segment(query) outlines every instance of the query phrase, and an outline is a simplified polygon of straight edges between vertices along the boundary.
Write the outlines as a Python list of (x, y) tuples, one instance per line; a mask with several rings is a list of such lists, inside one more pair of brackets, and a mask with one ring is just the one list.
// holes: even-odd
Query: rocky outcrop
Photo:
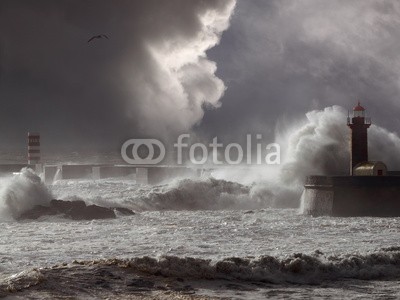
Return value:
[(126, 215), (126, 216), (130, 215), (134, 215), (135, 214), (131, 209), (120, 207), (116, 207), (112, 209), (117, 212), (121, 215)]
[(95, 205), (86, 205), (85, 201), (79, 200), (74, 201), (56, 200), (51, 200), (49, 206), (38, 205), (28, 211), (23, 213), (18, 219), (20, 220), (33, 219), (37, 219), (43, 216), (62, 215), (63, 217), (75, 220), (84, 220), (103, 219), (116, 218), (115, 210), (121, 215), (132, 215), (135, 213), (129, 209), (123, 208), (108, 208)]

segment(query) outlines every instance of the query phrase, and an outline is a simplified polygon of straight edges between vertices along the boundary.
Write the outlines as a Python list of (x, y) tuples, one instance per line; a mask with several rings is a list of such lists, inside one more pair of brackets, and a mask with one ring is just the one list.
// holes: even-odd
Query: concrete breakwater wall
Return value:
[(3, 175), (9, 174), (15, 172), (20, 172), (21, 169), (28, 166), (27, 164), (4, 164), (0, 165), (0, 176)]
[(0, 164), (0, 176), (7, 176), (11, 174), (20, 172), (22, 168), (28, 167), (32, 169), (38, 174), (42, 174), (45, 184), (51, 184), (54, 180), (83, 179), (91, 179), (96, 180), (108, 178), (122, 178), (136, 181), (141, 184), (158, 184), (170, 179), (178, 177), (185, 178), (197, 178), (201, 176), (203, 170), (191, 168), (183, 166), (151, 165), (152, 166), (115, 165), (68, 164), (48, 165), (36, 164), (32, 165), (24, 164)]
[(107, 178), (124, 178), (134, 180), (138, 183), (143, 184), (159, 184), (165, 180), (177, 177), (194, 178), (198, 177), (198, 170), (181, 166), (143, 166), (121, 165), (45, 165), (43, 175), (45, 183), (50, 184), (56, 179), (60, 180), (64, 179), (93, 179), (95, 180)]
[(309, 176), (306, 180), (301, 200), (301, 208), (303, 213), (315, 216), (325, 215), (349, 217), (350, 216), (364, 216), (395, 217), (400, 216), (400, 176)]

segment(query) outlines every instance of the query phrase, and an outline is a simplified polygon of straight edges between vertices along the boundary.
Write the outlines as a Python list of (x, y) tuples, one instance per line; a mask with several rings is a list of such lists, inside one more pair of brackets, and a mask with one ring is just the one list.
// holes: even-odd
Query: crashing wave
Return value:
[(324, 282), (350, 279), (373, 280), (387, 280), (400, 278), (400, 247), (389, 247), (376, 252), (364, 255), (358, 254), (351, 254), (327, 257), (318, 250), (310, 255), (299, 253), (281, 259), (271, 256), (263, 256), (256, 259), (233, 257), (214, 262), (209, 259), (194, 258), (188, 257), (184, 258), (173, 256), (163, 256), (159, 259), (148, 257), (144, 257), (129, 259), (109, 259), (93, 261), (75, 261), (70, 264), (64, 264), (49, 268), (35, 269), (23, 272), (0, 281), (0, 296), (12, 292), (23, 290), (33, 286), (39, 286), (45, 282), (48, 286), (53, 281), (57, 281), (57, 286), (62, 286), (64, 281), (71, 285), (71, 278), (85, 284), (88, 289), (90, 285), (89, 278), (103, 283), (108, 280), (123, 280), (126, 276), (134, 274), (135, 278), (148, 276), (163, 278), (169, 278), (169, 282), (188, 280), (192, 281), (205, 280), (221, 280), (239, 282), (255, 282), (273, 284), (320, 284)]
[(84, 181), (71, 183), (67, 182), (56, 182), (52, 187), (53, 191), (59, 199), (76, 199), (76, 195), (88, 202), (102, 206), (109, 207), (123, 207), (131, 209), (135, 211), (164, 210), (236, 210), (259, 209), (271, 207), (274, 198), (274, 194), (260, 189), (256, 190), (251, 187), (239, 183), (211, 178), (197, 179), (199, 180), (186, 179), (173, 181), (167, 184), (155, 186), (142, 186), (129, 184), (120, 182), (104, 181)]
[(0, 220), (7, 220), (11, 218), (16, 219), (23, 213), (31, 209), (37, 205), (48, 205), (52, 197), (51, 193), (42, 182), (39, 176), (36, 175), (34, 171), (28, 168), (23, 168), (20, 173), (11, 177), (1, 178), (0, 183)]
[[(126, 262), (117, 260), (117, 264), (123, 263), (137, 271), (155, 275), (160, 275), (170, 277), (177, 277), (197, 279), (224, 279), (246, 281), (254, 281), (274, 283), (302, 283), (306, 284), (317, 283), (327, 280), (335, 280), (347, 278), (364, 280), (396, 278), (400, 277), (400, 250), (390, 251), (382, 251), (366, 255), (358, 255), (354, 254), (342, 256), (334, 256), (324, 257), (322, 253), (317, 251), (312, 255), (298, 253), (284, 259), (280, 259), (270, 256), (263, 256), (257, 259), (231, 257), (214, 263), (210, 260), (195, 258), (181, 258), (173, 256), (167, 256), (157, 259), (146, 257), (132, 259)], [(110, 263), (110, 260), (102, 263)]]

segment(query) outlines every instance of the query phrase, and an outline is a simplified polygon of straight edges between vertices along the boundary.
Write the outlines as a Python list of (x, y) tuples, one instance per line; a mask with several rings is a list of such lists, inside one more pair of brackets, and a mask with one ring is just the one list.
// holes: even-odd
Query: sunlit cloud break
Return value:
[(143, 80), (141, 84), (135, 84), (132, 91), (135, 95), (135, 115), (140, 117), (139, 125), (142, 132), (166, 136), (179, 132), (190, 130), (192, 126), (202, 120), (204, 113), (203, 106), (219, 107), (221, 98), (225, 90), (225, 86), (222, 80), (215, 75), (217, 68), (216, 63), (208, 59), (206, 51), (218, 44), (220, 40), (222, 32), (228, 28), (230, 19), (235, 6), (236, 1), (216, 1), (214, 5), (209, 5), (197, 13), (197, 26), (194, 33), (189, 36), (183, 36), (180, 32), (170, 31), (161, 39), (155, 39), (147, 42), (146, 47), (151, 56), (150, 61), (153, 76), (150, 81)]

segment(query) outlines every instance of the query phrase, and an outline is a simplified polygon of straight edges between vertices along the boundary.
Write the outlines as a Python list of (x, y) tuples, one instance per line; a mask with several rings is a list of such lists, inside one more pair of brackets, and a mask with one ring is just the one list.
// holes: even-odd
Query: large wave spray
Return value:
[[(213, 210), (258, 209), (270, 207), (283, 208), (295, 208), (299, 206), (305, 178), (309, 175), (349, 175), (349, 160), (350, 156), (349, 141), (349, 130), (346, 125), (347, 111), (339, 106), (333, 106), (320, 110), (316, 110), (306, 113), (305, 118), (286, 126), (286, 131), (278, 127), (275, 140), (281, 145), (282, 153), (282, 164), (278, 166), (267, 166), (254, 168), (236, 167), (216, 169), (212, 174), (213, 178), (189, 179), (180, 180), (170, 177), (170, 181), (158, 186), (144, 186), (134, 185), (130, 182), (106, 180), (96, 181), (57, 181), (52, 188), (57, 197), (63, 199), (73, 199), (77, 196), (86, 201), (105, 206), (122, 206), (137, 210)], [(388, 166), (391, 171), (400, 167), (400, 159), (396, 154), (400, 146), (400, 139), (397, 134), (389, 132), (385, 129), (373, 124), (369, 130), (369, 138), (370, 160), (383, 160)]]
[[(267, 165), (262, 169), (235, 172), (234, 167), (230, 170), (216, 173), (220, 179), (240, 181), (241, 177), (246, 183), (253, 182), (251, 189), (252, 194), (256, 194), (263, 199), (267, 198), (271, 200), (264, 202), (277, 207), (298, 207), (305, 177), (309, 175), (348, 175), (350, 162), (350, 131), (346, 124), (347, 112), (343, 107), (333, 106), (320, 110), (314, 110), (305, 114), (305, 118), (291, 124), (286, 124), (285, 129), (277, 127), (276, 140), (281, 146), (282, 152), (282, 163), (277, 169)], [(369, 130), (369, 160), (379, 160), (385, 162), (390, 170), (400, 169), (400, 158), (397, 154), (400, 147), (400, 137), (374, 123)]]
[[(51, 188), (56, 198), (70, 200), (80, 198), (86, 202), (110, 207), (119, 206), (141, 211), (146, 210), (215, 210), (260, 209), (270, 207), (284, 208), (288, 207), (295, 208), (299, 206), (303, 183), (307, 175), (347, 175), (349, 166), (349, 130), (345, 124), (347, 113), (342, 107), (334, 106), (308, 112), (302, 120), (285, 130), (277, 128), (276, 141), (281, 144), (282, 154), (282, 164), (276, 168), (272, 168), (268, 165), (262, 168), (252, 169), (238, 168), (222, 169), (213, 173), (214, 178), (188, 179), (182, 180), (171, 178), (169, 182), (156, 186), (144, 186), (136, 185), (129, 181), (107, 180), (82, 180), (78, 181), (58, 180)], [(51, 199), (51, 195), (33, 172), (27, 169), (15, 177), (3, 179), (3, 186), (0, 192), (1, 206), (1, 215), (16, 216), (37, 204), (46, 204)], [(400, 167), (400, 159), (396, 154), (400, 146), (400, 137), (375, 124), (369, 130), (369, 138), (370, 160), (383, 160), (392, 171)]]
[(0, 178), (0, 220), (8, 220), (11, 218), (17, 218), (22, 213), (32, 208), (36, 205), (48, 205), (52, 197), (51, 193), (41, 181), (40, 177), (35, 174), (31, 169), (23, 168), (20, 173), (11, 177)]

